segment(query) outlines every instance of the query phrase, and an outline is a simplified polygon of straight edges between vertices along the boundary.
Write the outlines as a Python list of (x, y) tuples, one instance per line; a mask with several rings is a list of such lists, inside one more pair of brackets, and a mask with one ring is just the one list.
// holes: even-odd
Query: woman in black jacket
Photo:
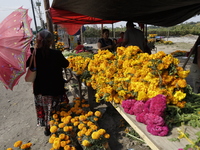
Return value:
[(33, 91), (35, 99), (35, 103), (37, 115), (37, 125), (40, 126), (45, 126), (45, 135), (50, 135), (49, 124), (50, 119), (52, 110), (55, 110), (59, 103), (67, 99), (64, 87), (64, 81), (62, 72), (63, 68), (64, 68), (68, 67), (69, 63), (67, 59), (64, 57), (60, 51), (51, 49), (50, 47), (52, 43), (53, 37), (53, 36), (49, 31), (45, 30), (44, 30), (40, 32), (39, 32), (36, 39), (36, 65), (37, 71), (36, 78), (33, 85)]

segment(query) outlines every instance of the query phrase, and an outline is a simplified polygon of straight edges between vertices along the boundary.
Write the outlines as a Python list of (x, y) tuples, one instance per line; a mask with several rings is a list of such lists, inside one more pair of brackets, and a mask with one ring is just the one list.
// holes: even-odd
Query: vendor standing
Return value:
[(127, 29), (124, 34), (124, 37), (122, 45), (123, 46), (127, 47), (128, 46), (138, 46), (144, 53), (145, 40), (144, 33), (140, 30), (135, 28), (135, 23), (134, 25), (132, 21), (127, 21), (126, 26)]
[(188, 77), (186, 79), (187, 83), (192, 87), (194, 93), (200, 93), (200, 34), (199, 36), (191, 50), (192, 53), (193, 51), (194, 57), (193, 62), (190, 69), (190, 73)]
[(113, 46), (114, 48), (113, 42), (109, 37), (109, 30), (107, 29), (103, 29), (102, 32), (102, 38), (99, 39), (97, 45), (98, 49), (103, 50), (108, 50), (112, 52), (113, 52)]

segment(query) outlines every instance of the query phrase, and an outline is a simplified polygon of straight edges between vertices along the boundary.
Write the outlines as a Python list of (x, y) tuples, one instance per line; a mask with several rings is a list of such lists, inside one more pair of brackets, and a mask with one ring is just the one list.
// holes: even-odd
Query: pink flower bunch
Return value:
[(137, 101), (133, 99), (129, 100), (126, 100), (122, 102), (122, 107), (123, 107), (125, 112), (132, 115), (135, 115), (137, 121), (143, 123), (147, 125), (147, 131), (154, 135), (163, 136), (167, 135), (169, 131), (168, 127), (165, 124), (165, 122), (163, 118), (166, 107), (166, 96), (160, 94), (146, 101)]
[(128, 111), (130, 110), (133, 105), (134, 107), (134, 103), (137, 102), (136, 100), (132, 99), (129, 99), (122, 101), (122, 107), (123, 107), (125, 112), (132, 115), (133, 115), (133, 113)]

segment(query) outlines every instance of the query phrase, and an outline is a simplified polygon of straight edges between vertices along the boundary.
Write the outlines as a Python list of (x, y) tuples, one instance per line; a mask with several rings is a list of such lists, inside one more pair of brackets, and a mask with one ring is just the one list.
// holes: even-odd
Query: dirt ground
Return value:
[[(32, 150), (48, 150), (51, 148), (51, 144), (48, 143), (48, 138), (43, 134), (44, 129), (36, 126), (36, 115), (33, 97), (32, 90), (32, 84), (24, 82), (24, 76), (22, 76), (18, 84), (14, 87), (13, 91), (6, 89), (0, 81), (0, 121), (1, 119), (0, 128), (0, 150), (5, 150), (9, 147), (13, 147), (14, 142), (20, 140), (25, 143), (29, 142), (33, 143)], [(117, 111), (111, 106), (106, 106), (105, 112), (99, 122), (99, 126), (106, 129), (108, 133), (110, 133), (111, 137), (109, 141), (109, 145), (112, 150), (148, 150), (150, 149), (147, 145), (132, 139), (128, 138), (124, 133), (125, 127), (120, 127), (123, 123), (126, 127), (128, 125), (123, 119)], [(157, 51), (163, 51), (168, 54), (174, 51), (178, 50), (182, 50), (189, 51), (196, 40), (198, 36), (189, 36), (185, 37), (174, 38), (168, 39), (175, 43), (172, 45), (164, 45), (156, 44)], [(181, 62), (180, 66), (186, 61), (186, 57), (181, 58)], [(186, 68), (190, 69), (189, 68), (189, 63)], [(188, 62), (191, 63), (191, 60)]]

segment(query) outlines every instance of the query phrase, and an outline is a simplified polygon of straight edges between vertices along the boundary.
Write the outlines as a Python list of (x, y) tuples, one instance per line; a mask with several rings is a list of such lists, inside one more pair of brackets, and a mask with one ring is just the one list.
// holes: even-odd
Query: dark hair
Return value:
[(105, 32), (109, 32), (109, 30), (107, 29), (103, 29), (102, 32), (103, 35)]
[(52, 43), (53, 37), (52, 33), (47, 30), (44, 30), (40, 31), (37, 35), (38, 44), (38, 48), (42, 49), (42, 53), (45, 58), (48, 54), (48, 51)]
[(126, 26), (127, 27), (134, 27), (136, 25), (132, 22), (134, 21), (127, 21)]

